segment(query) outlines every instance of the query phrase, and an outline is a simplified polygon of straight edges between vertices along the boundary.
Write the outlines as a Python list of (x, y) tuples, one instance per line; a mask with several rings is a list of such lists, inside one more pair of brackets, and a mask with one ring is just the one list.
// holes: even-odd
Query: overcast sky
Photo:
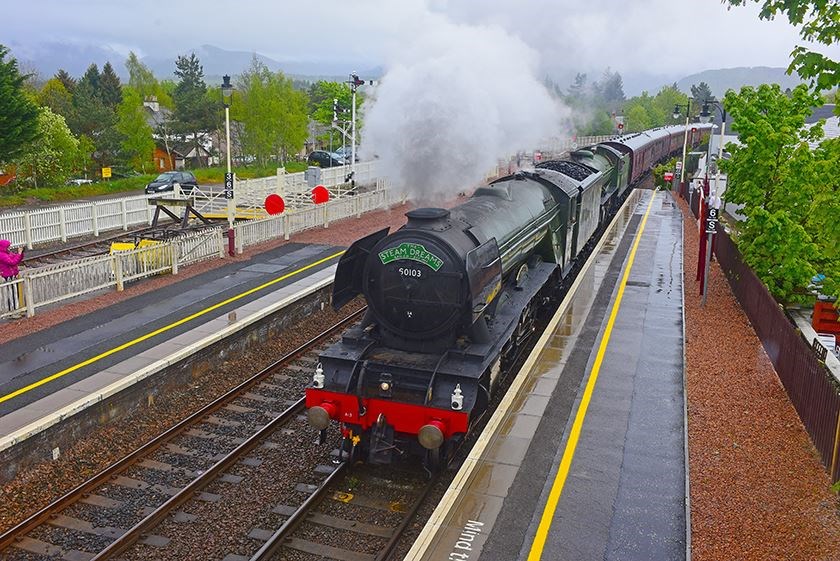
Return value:
[[(769, 22), (758, 20), (756, 5), (728, 10), (719, 0), (378, 0), (297, 2), (270, 0), (143, 0), (0, 0), (8, 22), (0, 35), (0, 43), (10, 44), (17, 51), (30, 51), (42, 43), (69, 42), (110, 48), (125, 55), (130, 49), (142, 55), (169, 56), (206, 43), (230, 50), (256, 51), (281, 61), (342, 60), (362, 68), (388, 64), (393, 52), (401, 52), (423, 28), (446, 22), (468, 26), (498, 26), (535, 49), (541, 69), (550, 72), (610, 67), (623, 73), (639, 72), (686, 75), (703, 69), (742, 66), (787, 66), (791, 49), (798, 43), (798, 32), (784, 20)], [(840, 47), (835, 46), (823, 51), (840, 59)]]

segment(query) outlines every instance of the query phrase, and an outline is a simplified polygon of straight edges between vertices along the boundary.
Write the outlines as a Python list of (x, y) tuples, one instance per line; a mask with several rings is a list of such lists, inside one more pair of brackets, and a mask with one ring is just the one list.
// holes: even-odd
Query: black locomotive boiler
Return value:
[(563, 285), (629, 188), (634, 150), (603, 146), (577, 152), (568, 160), (545, 162), (532, 171), (521, 171), (477, 189), (471, 198), (453, 209), (421, 208), (408, 212), (406, 225), (390, 235), (387, 228), (356, 241), (340, 259), (334, 280), (333, 305), (337, 310), (361, 293), (369, 306), (363, 322), (345, 332), (341, 340), (323, 352), (306, 396), (309, 424), (323, 431), (335, 420), (342, 431), (344, 452), (371, 463), (388, 463), (401, 456), (423, 456), (435, 468), (486, 411), (500, 375), (532, 333), (537, 315), (562, 294)]

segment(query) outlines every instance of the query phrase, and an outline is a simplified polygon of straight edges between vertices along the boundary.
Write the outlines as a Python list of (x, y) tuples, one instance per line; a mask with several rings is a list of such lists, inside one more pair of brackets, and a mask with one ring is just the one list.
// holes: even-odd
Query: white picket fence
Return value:
[(102, 200), (90, 203), (77, 203), (58, 206), (35, 211), (24, 211), (0, 214), (0, 237), (10, 240), (13, 246), (25, 246), (31, 249), (36, 244), (59, 240), (65, 242), (70, 238), (92, 234), (98, 236), (100, 232), (118, 229), (126, 230), (130, 227), (150, 223), (155, 209), (148, 203), (149, 196), (137, 196)]
[[(9, 282), (0, 283), (0, 318), (21, 314), (33, 316), (38, 308), (104, 289), (123, 290), (125, 283), (160, 274), (178, 274), (179, 267), (207, 260), (226, 257), (228, 243), (224, 233), (226, 229), (221, 226), (182, 236), (151, 246), (104, 256), (91, 257), (76, 261), (23, 270), (19, 278)], [(247, 247), (281, 237), (287, 239), (295, 233), (318, 227), (328, 227), (331, 222), (387, 207), (396, 202), (404, 201), (404, 197), (384, 188), (384, 181), (379, 180), (375, 191), (329, 202), (309, 208), (290, 211), (276, 217), (238, 223), (234, 226), (235, 250), (240, 253)]]
[[(65, 242), (71, 238), (90, 235), (97, 236), (102, 232), (151, 224), (155, 206), (149, 204), (149, 200), (160, 195), (142, 195), (129, 197), (109, 199), (88, 203), (67, 204), (34, 211), (23, 211), (0, 214), (0, 238), (11, 240), (13, 247), (25, 246), (30, 249), (35, 245), (58, 240)], [(260, 213), (267, 195), (276, 193), (284, 197), (287, 208), (292, 209), (312, 206), (310, 191), (304, 172), (288, 174), (281, 167), (275, 176), (246, 180), (236, 180), (234, 192), (234, 203), (238, 212), (247, 215)], [(194, 197), (195, 209), (204, 214), (226, 214), (227, 204), (222, 186), (215, 187), (207, 186), (198, 189), (189, 196)], [(321, 184), (330, 190), (331, 198), (341, 198), (349, 194), (349, 186), (345, 181), (350, 167), (335, 167), (321, 170)], [(377, 162), (357, 162), (354, 179), (357, 185), (374, 183), (377, 178)], [(175, 197), (183, 196), (176, 190)]]

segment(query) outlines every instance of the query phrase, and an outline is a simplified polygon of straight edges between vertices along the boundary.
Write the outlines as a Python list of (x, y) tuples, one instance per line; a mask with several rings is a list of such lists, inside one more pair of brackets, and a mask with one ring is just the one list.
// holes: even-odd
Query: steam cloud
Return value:
[(442, 201), (477, 185), (500, 159), (521, 150), (532, 150), (545, 138), (561, 136), (563, 119), (569, 111), (554, 100), (536, 76), (538, 61), (536, 53), (522, 41), (496, 26), (475, 26), (454, 24), (440, 15), (427, 14), (426, 25), (418, 25), (419, 36), (406, 37), (412, 46), (400, 50), (388, 68), (365, 115), (361, 154), (378, 156), (391, 183), (407, 192), (412, 199), (426, 204)]

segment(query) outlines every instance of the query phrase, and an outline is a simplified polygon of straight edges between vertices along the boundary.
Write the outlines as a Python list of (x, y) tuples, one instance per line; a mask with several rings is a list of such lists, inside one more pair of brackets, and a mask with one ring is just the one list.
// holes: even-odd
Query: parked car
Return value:
[(74, 178), (72, 179), (68, 179), (66, 182), (67, 185), (73, 185), (78, 186), (86, 184), (92, 184), (93, 180), (85, 178)]
[(307, 159), (309, 165), (319, 166), (320, 167), (325, 168), (345, 165), (345, 159), (336, 153), (332, 153), (320, 150), (317, 150), (310, 153)]
[[(352, 149), (348, 146), (343, 146), (336, 149), (335, 154), (336, 154), (345, 161), (348, 162), (351, 160), (351, 155)], [(355, 161), (359, 162), (358, 146), (355, 156)]]
[(155, 194), (168, 191), (173, 191), (175, 183), (180, 184), (181, 190), (188, 193), (197, 187), (197, 181), (195, 177), (191, 172), (177, 171), (169, 171), (161, 174), (154, 180), (148, 184), (145, 189), (146, 194)]

